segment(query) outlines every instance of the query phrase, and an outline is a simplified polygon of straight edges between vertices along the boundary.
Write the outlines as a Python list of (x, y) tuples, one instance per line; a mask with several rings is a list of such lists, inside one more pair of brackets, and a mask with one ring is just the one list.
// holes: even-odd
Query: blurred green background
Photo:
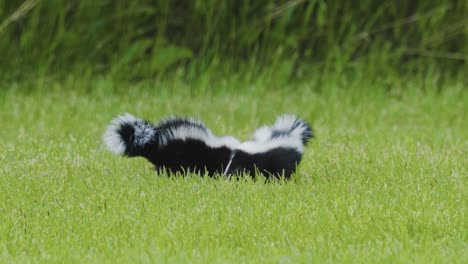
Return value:
[(299, 79), (318, 72), (353, 73), (356, 69), (370, 76), (385, 74), (411, 75), (432, 72), (463, 78), (468, 58), (468, 1), (377, 1), (363, 0), (359, 1), (251, 0), (137, 0), (133, 1), (59, 0), (0, 0), (0, 81), (9, 81), (38, 76), (65, 76), (71, 73), (93, 75), (104, 74), (131, 81), (166, 76), (182, 71), (184, 78), (194, 78), (206, 71), (229, 73), (248, 68), (254, 71), (262, 71), (267, 68), (273, 69), (289, 79)]

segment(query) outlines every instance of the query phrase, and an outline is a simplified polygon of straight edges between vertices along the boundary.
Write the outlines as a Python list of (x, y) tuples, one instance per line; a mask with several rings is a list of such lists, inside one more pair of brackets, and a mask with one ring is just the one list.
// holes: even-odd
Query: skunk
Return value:
[(268, 178), (272, 176), (277, 178), (281, 177), (290, 178), (291, 174), (295, 172), (297, 165), (300, 163), (305, 146), (313, 136), (312, 129), (308, 123), (294, 115), (280, 115), (273, 126), (265, 126), (257, 129), (251, 139), (237, 146), (232, 152), (223, 175), (227, 176), (234, 175), (247, 174), (251, 175), (258, 171)]
[(212, 176), (215, 174), (221, 174), (226, 166), (232, 151), (236, 147), (241, 143), (232, 136), (220, 137), (215, 136), (202, 122), (192, 118), (170, 117), (156, 124), (152, 124), (145, 120), (135, 117), (130, 114), (125, 114), (114, 118), (104, 134), (103, 139), (109, 150), (113, 153), (130, 157), (143, 157), (155, 165), (156, 170), (161, 171), (166, 170), (173, 173), (179, 172), (184, 173), (191, 172), (204, 174), (205, 172)]

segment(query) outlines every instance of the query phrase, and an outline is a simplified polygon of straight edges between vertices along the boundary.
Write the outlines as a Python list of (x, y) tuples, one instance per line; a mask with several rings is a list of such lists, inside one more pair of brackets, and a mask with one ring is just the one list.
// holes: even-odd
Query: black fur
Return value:
[[(121, 142), (125, 148), (124, 153), (117, 153), (130, 157), (144, 157), (153, 164), (158, 171), (162, 171), (166, 170), (172, 173), (183, 173), (192, 172), (202, 174), (206, 173), (211, 176), (222, 173), (229, 159), (232, 149), (229, 145), (210, 146), (209, 142), (219, 142), (220, 138), (212, 135), (210, 130), (205, 127), (202, 123), (196, 120), (188, 118), (173, 117), (154, 125), (147, 121), (135, 118), (130, 115), (124, 115), (114, 119), (114, 125), (109, 127), (108, 130), (104, 136), (104, 140), (110, 149), (116, 149), (111, 146)], [(173, 133), (179, 129), (187, 132), (183, 138), (178, 137)], [(119, 141), (115, 142), (108, 139), (116, 136)], [(193, 136), (194, 133), (199, 136)], [(189, 131), (196, 131), (192, 133)]]
[(299, 164), (301, 160), (302, 154), (294, 149), (284, 148), (276, 148), (263, 153), (250, 154), (240, 150), (234, 150), (231, 157), (232, 161), (226, 173), (228, 175), (255, 175), (256, 172), (262, 173), (266, 178), (273, 177), (277, 178), (281, 177), (290, 178), (291, 174), (295, 172), (297, 164)]
[(190, 139), (185, 141), (179, 140), (174, 140), (169, 142), (168, 144), (161, 148), (152, 148), (145, 156), (149, 161), (153, 163), (158, 171), (166, 170), (173, 173), (178, 172), (184, 173), (191, 172), (202, 174), (206, 173), (211, 176), (222, 173), (228, 161), (231, 151), (231, 149), (225, 146), (221, 147), (213, 148), (206, 145), (205, 142), (198, 140)]

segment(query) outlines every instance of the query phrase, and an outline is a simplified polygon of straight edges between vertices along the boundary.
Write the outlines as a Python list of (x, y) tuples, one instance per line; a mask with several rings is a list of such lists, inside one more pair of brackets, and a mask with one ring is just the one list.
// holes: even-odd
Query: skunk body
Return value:
[(298, 164), (300, 163), (305, 146), (313, 136), (311, 126), (303, 120), (293, 115), (282, 115), (277, 118), (275, 124), (271, 126), (266, 126), (258, 128), (251, 139), (237, 146), (231, 153), (224, 175), (241, 174), (253, 174), (257, 171), (263, 174), (267, 177), (272, 176), (289, 178), (295, 171)]
[(103, 136), (103, 139), (109, 150), (117, 154), (132, 157), (140, 156), (145, 158), (149, 161), (154, 164), (157, 170), (167, 170), (174, 173), (179, 172), (185, 173), (189, 172), (202, 173), (207, 173), (211, 176), (217, 173), (222, 173), (227, 164), (232, 150), (240, 144), (238, 140), (230, 136), (224, 137), (217, 137), (199, 121), (191, 118), (172, 117), (155, 124), (149, 122), (135, 117), (129, 114), (125, 114), (115, 118)]

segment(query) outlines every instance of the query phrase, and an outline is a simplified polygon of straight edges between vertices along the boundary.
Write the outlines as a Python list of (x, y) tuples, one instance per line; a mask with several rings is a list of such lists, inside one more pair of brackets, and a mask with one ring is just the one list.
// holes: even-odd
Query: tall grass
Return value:
[(282, 65), (287, 74), (296, 75), (304, 74), (311, 66), (342, 71), (357, 62), (375, 65), (398, 65), (401, 71), (408, 71), (434, 64), (451, 71), (456, 71), (466, 64), (468, 49), (468, 21), (466, 17), (468, 6), (467, 1), (396, 1), (392, 2), (362, 1), (355, 3), (345, 1), (291, 0), (286, 1), (264, 0), (221, 1), (217, 0), (142, 0), (134, 1), (46, 0), (0, 1), (0, 68), (4, 75), (18, 77), (26, 73), (71, 70), (114, 73), (119, 76), (123, 71), (128, 78), (145, 78), (176, 69), (181, 65), (193, 64), (197, 71), (231, 62), (236, 65), (248, 63), (258, 65)]

